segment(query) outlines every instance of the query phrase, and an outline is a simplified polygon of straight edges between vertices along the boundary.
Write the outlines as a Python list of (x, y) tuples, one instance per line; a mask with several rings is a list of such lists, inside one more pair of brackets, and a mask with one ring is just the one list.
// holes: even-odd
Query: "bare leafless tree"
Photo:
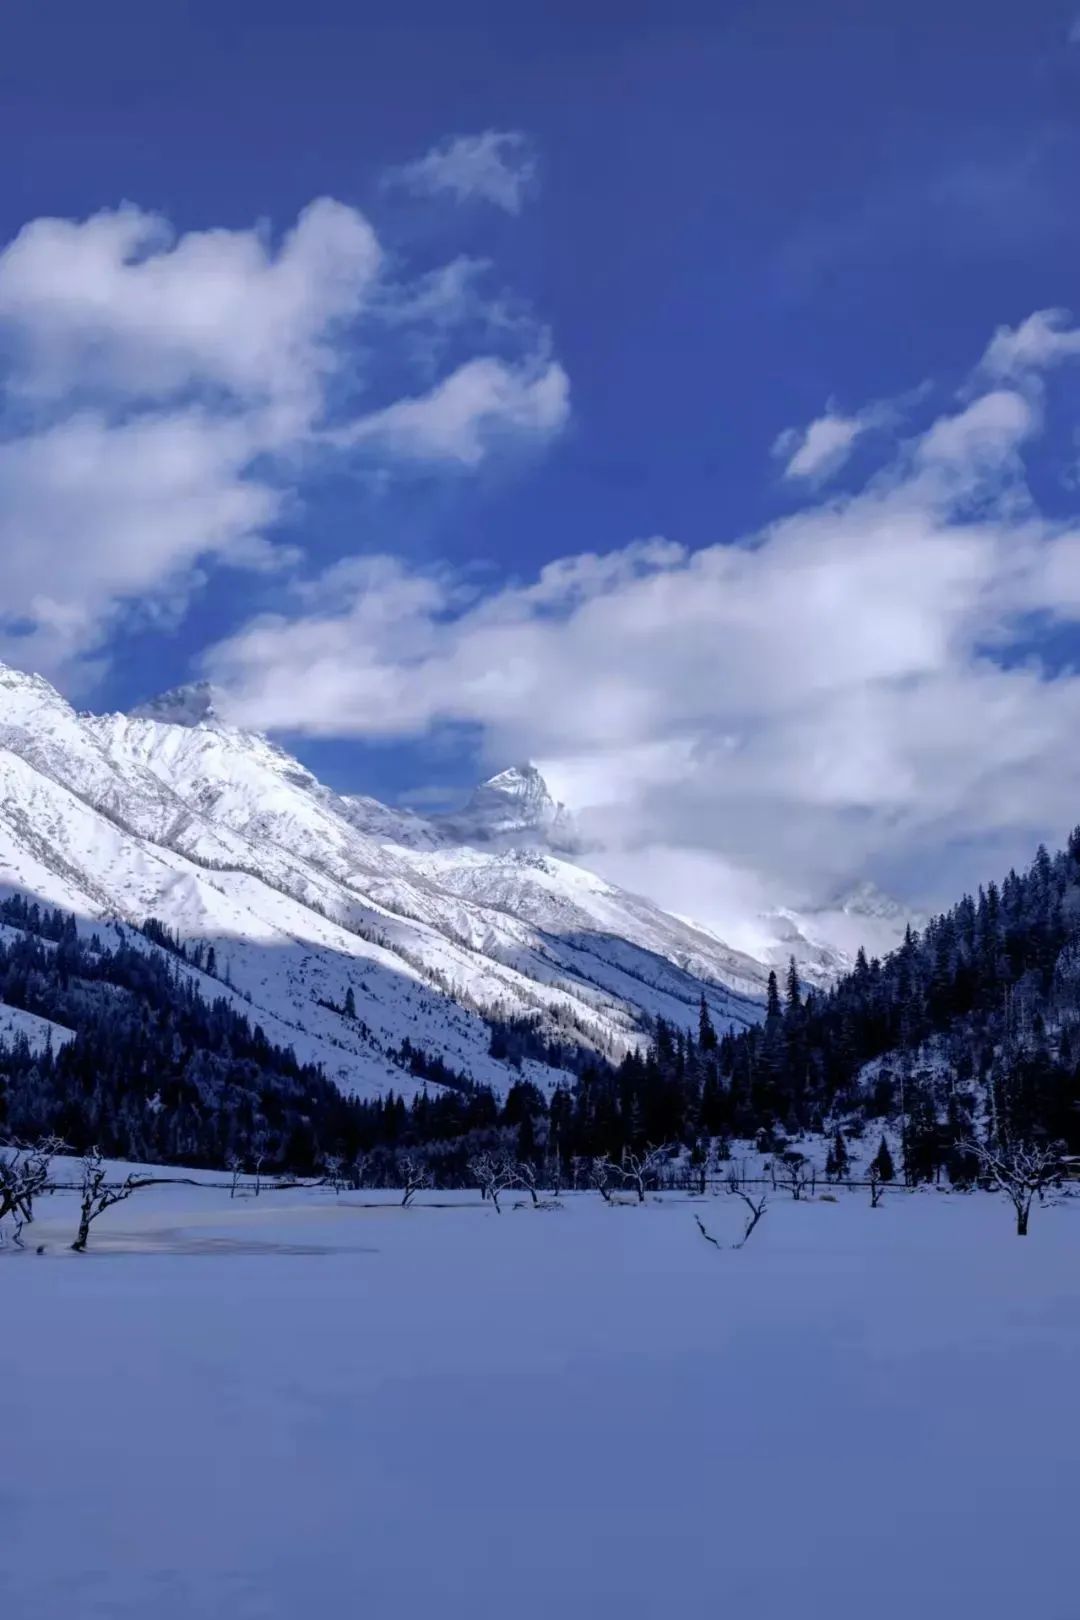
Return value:
[(228, 1161), (228, 1168), (231, 1173), (230, 1198), (234, 1200), (242, 1170), (242, 1161), (238, 1154), (233, 1154)]
[(699, 1146), (699, 1162), (695, 1168), (699, 1196), (704, 1197), (707, 1191), (708, 1180), (715, 1168), (715, 1156), (713, 1147), (711, 1142), (707, 1140)]
[(722, 1249), (724, 1245), (708, 1231), (704, 1223), (699, 1216), (695, 1214), (695, 1220), (701, 1234), (705, 1240), (718, 1249)]
[(610, 1180), (613, 1167), (610, 1161), (604, 1156), (596, 1156), (589, 1161), (588, 1170), (589, 1185), (601, 1195), (605, 1202), (611, 1203)]
[(534, 1163), (530, 1161), (519, 1161), (516, 1167), (516, 1184), (529, 1193), (534, 1207), (539, 1204), (540, 1176)]
[(406, 1153), (399, 1156), (397, 1163), (403, 1189), (402, 1207), (407, 1207), (417, 1191), (430, 1188), (434, 1181), (426, 1163), (415, 1154)]
[[(67, 1151), (66, 1146), (58, 1137), (50, 1136), (32, 1145), (12, 1140), (0, 1150), (0, 1222), (10, 1215), (13, 1243), (22, 1248), (22, 1232), (25, 1225), (33, 1222), (33, 1207), (35, 1199), (49, 1188), (52, 1157)], [(4, 1237), (0, 1227), (0, 1243)]]
[(971, 1139), (964, 1145), (976, 1156), (983, 1178), (993, 1182), (1007, 1195), (1015, 1210), (1017, 1235), (1027, 1236), (1031, 1206), (1037, 1196), (1041, 1201), (1045, 1189), (1060, 1178), (1062, 1144), (1028, 1144), (1003, 1141), (994, 1146)]
[(871, 1164), (868, 1174), (871, 1198), (871, 1207), (876, 1209), (880, 1205), (884, 1191), (885, 1183), (876, 1164)]
[(491, 1199), (497, 1213), (502, 1214), (498, 1196), (516, 1182), (518, 1166), (506, 1154), (494, 1153), (485, 1150), (475, 1155), (469, 1162), (468, 1168), (477, 1181), (483, 1197)]
[(812, 1186), (816, 1178), (812, 1164), (801, 1153), (785, 1153), (776, 1165), (774, 1160), (775, 1171), (783, 1187), (790, 1192), (795, 1201), (801, 1200), (805, 1191)]
[(361, 1151), (346, 1168), (344, 1172), (349, 1187), (354, 1190), (358, 1190), (366, 1184), (366, 1179), (372, 1160), (372, 1155)]
[(340, 1155), (324, 1155), (322, 1162), (325, 1183), (333, 1189), (336, 1194), (340, 1194), (347, 1184), (344, 1158)]
[(654, 1184), (660, 1169), (674, 1150), (670, 1144), (657, 1147), (648, 1146), (640, 1152), (625, 1150), (619, 1163), (614, 1167), (622, 1177), (625, 1184), (634, 1188), (640, 1204), (646, 1202), (646, 1189)]
[(84, 1252), (87, 1246), (91, 1224), (107, 1208), (130, 1197), (137, 1190), (153, 1183), (160, 1178), (129, 1175), (122, 1181), (110, 1184), (107, 1180), (108, 1171), (100, 1151), (94, 1146), (83, 1156), (80, 1195), (80, 1220), (76, 1239), (71, 1248), (77, 1252)]

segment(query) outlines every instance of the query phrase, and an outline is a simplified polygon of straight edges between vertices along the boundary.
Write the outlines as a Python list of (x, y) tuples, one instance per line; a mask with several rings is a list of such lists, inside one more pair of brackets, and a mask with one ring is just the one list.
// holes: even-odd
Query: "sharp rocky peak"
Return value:
[(473, 792), (461, 810), (433, 819), (446, 836), (467, 843), (510, 845), (517, 844), (540, 845), (567, 850), (573, 847), (575, 840), (572, 819), (565, 806), (555, 800), (539, 769), (530, 761), (507, 767), (481, 783)]
[(152, 720), (162, 723), (192, 727), (224, 723), (222, 708), (222, 693), (209, 682), (201, 681), (175, 687), (133, 708), (130, 712), (131, 718)]
[(539, 769), (529, 761), (508, 767), (481, 783), (472, 796), (495, 794), (514, 799), (525, 799), (538, 802), (555, 802)]

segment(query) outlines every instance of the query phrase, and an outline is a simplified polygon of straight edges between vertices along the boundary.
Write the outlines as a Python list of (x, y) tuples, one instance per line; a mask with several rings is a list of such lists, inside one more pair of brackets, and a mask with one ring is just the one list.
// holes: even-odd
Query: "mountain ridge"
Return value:
[[(392, 1088), (410, 1095), (422, 1082), (400, 1056), (404, 1046), (441, 1055), (456, 1072), (501, 1090), (522, 1074), (550, 1090), (561, 1073), (530, 1058), (519, 1069), (491, 1057), (490, 1020), (508, 1017), (532, 1021), (542, 1039), (563, 1039), (613, 1057), (642, 1042), (657, 1016), (691, 1028), (703, 993), (718, 1023), (741, 1026), (757, 1018), (763, 983), (760, 966), (549, 853), (522, 854), (453, 850), (419, 818), (363, 798), (340, 796), (269, 739), (231, 727), (205, 702), (152, 702), (133, 714), (79, 715), (46, 681), (3, 667), (0, 674), (0, 883), (95, 922), (108, 919), (135, 929), (154, 916), (186, 942), (214, 944), (221, 974), (281, 1042), (287, 1029), (302, 1061), (319, 1062), (342, 1089), (372, 1096)], [(362, 1016), (350, 1022), (341, 1012), (351, 987)]]

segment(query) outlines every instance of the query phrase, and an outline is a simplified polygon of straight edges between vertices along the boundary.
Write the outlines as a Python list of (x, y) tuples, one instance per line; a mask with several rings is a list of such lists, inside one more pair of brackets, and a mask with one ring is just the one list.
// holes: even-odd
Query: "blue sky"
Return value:
[[(469, 686), (468, 702), (421, 699), (391, 660), (302, 704), (279, 702), (273, 682), (295, 689), (335, 601), (373, 603), (386, 582), (355, 574), (365, 557), (394, 556), (410, 589), (437, 576), (442, 596), (401, 633), (418, 659), (450, 620), (531, 581), (553, 559), (612, 553), (659, 538), (699, 555), (859, 495), (937, 420), (971, 400), (975, 367), (997, 328), (1077, 303), (1080, 55), (1070, 8), (1055, 4), (666, 7), (546, 7), (529, 20), (475, 7), (450, 25), (440, 9), (333, 4), (9, 5), (0, 21), (0, 143), (0, 243), (45, 218), (82, 222), (125, 201), (170, 222), (172, 238), (131, 248), (133, 265), (210, 229), (245, 235), (262, 220), (268, 262), (313, 199), (332, 197), (378, 239), (377, 320), (328, 319), (303, 362), (318, 379), (318, 408), (288, 396), (304, 427), (262, 436), (222, 476), (248, 488), (264, 480), (275, 495), (228, 539), (79, 585), (80, 624), (65, 601), (42, 636), (33, 603), (60, 600), (71, 560), (19, 482), (5, 544), (28, 551), (10, 580), (5, 658), (36, 662), (83, 703), (118, 708), (200, 672), (232, 681), (252, 722), (274, 727), (333, 784), (386, 796), (460, 787), (517, 752), (537, 754), (585, 808), (637, 807), (620, 836), (628, 876), (716, 848), (739, 869), (791, 878), (809, 863), (818, 890), (864, 874), (917, 891), (916, 867), (947, 889), (957, 847), (964, 877), (1058, 829), (1067, 803), (1016, 809), (999, 760), (982, 786), (965, 776), (948, 805), (919, 790), (883, 804), (861, 787), (820, 813), (814, 790), (803, 843), (788, 830), (803, 801), (795, 789), (768, 799), (772, 863), (750, 837), (777, 758), (731, 789), (727, 757), (783, 744), (771, 710), (664, 716), (647, 668), (685, 640), (676, 604), (667, 643), (611, 641), (617, 753), (597, 763), (594, 731), (536, 723), (537, 691), (524, 682), (520, 704), (476, 701), (476, 671), (442, 670)], [(3, 422), (10, 468), (35, 434), (97, 414), (109, 433), (150, 413), (224, 410), (231, 427), (253, 396), (247, 350), (228, 374), (188, 357), (178, 371), (175, 316), (162, 309), (169, 345), (141, 378), (121, 277), (111, 314), (56, 315), (81, 267), (74, 241), (48, 239), (0, 292), (0, 354), (10, 367)], [(1023, 439), (1025, 498), (1054, 535), (1075, 507), (1076, 373), (1055, 362), (1025, 369), (1021, 397), (1037, 401), (1038, 427), (1020, 425), (997, 460), (998, 477), (953, 508), (950, 524), (1017, 502), (1012, 452)], [(1031, 589), (968, 639), (967, 665), (990, 645), (995, 668), (1061, 675), (1080, 646), (1073, 620)], [(384, 416), (479, 359), (501, 367), (476, 441), (419, 453), (415, 419)], [(494, 197), (482, 177), (452, 185), (454, 143), (492, 135), (513, 188)], [(840, 422), (838, 451), (806, 477), (784, 475), (809, 423)], [(236, 641), (265, 612), (311, 631), (301, 650)], [(106, 439), (66, 459), (72, 524), (80, 511), (79, 458), (141, 458), (142, 444)], [(700, 659), (679, 680), (761, 686), (759, 670)], [(435, 277), (467, 258), (460, 298), (429, 317)], [(134, 512), (149, 534), (180, 514), (140, 490)], [(872, 771), (935, 775), (899, 743)], [(644, 688), (650, 724), (627, 722), (620, 697), (624, 682)], [(1046, 729), (1065, 697), (1025, 708), (1024, 736)], [(568, 606), (529, 599), (526, 639)], [(673, 903), (702, 880), (694, 865), (661, 886)], [(675, 773), (702, 779), (678, 804), (658, 787)], [(972, 819), (971, 803), (1000, 791), (1001, 812)], [(619, 577), (669, 568), (636, 554)], [(620, 583), (579, 586), (612, 604)], [(552, 706), (576, 708), (573, 680)], [(253, 564), (252, 534), (274, 554)]]

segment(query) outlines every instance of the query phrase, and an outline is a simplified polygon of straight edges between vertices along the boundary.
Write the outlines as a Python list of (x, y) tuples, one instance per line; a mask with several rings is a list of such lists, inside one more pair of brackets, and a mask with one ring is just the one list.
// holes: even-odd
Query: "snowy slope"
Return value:
[(51, 1045), (54, 1052), (73, 1038), (73, 1031), (61, 1025), (20, 1008), (13, 1007), (0, 1002), (0, 1042), (10, 1044), (22, 1039), (26, 1040), (32, 1052), (41, 1052)]
[[(22, 889), (86, 917), (138, 924), (153, 914), (189, 942), (214, 943), (219, 973), (274, 1039), (286, 1041), (348, 1089), (410, 1091), (416, 1084), (395, 1058), (405, 1038), (476, 1080), (502, 1087), (520, 1075), (491, 1057), (485, 1014), (535, 1017), (548, 1032), (617, 1055), (639, 1040), (649, 1016), (692, 1025), (703, 990), (718, 1023), (742, 1023), (758, 1017), (762, 970), (721, 943), (553, 855), (449, 847), (445, 829), (367, 799), (339, 797), (271, 741), (225, 725), (205, 687), (167, 694), (133, 715), (79, 716), (45, 681), (0, 666), (0, 887)], [(550, 1086), (559, 1076), (527, 1063), (525, 1075)], [(356, 995), (357, 1020), (339, 1013), (350, 986)], [(543, 792), (524, 795), (545, 825)]]

